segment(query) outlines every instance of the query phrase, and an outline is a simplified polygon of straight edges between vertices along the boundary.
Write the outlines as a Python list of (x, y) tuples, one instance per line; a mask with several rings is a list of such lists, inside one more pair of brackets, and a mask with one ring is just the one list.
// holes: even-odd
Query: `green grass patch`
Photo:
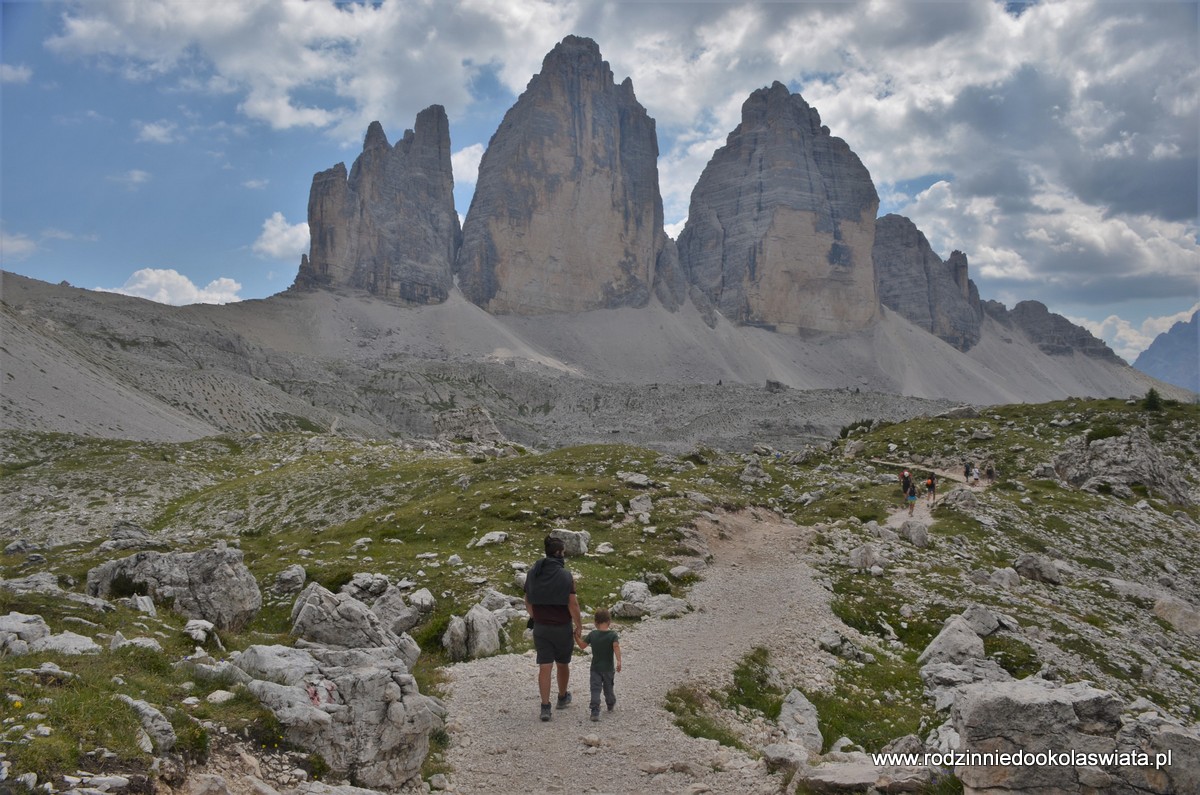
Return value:
[(740, 749), (745, 751), (749, 750), (738, 735), (730, 729), (726, 721), (719, 716), (720, 705), (709, 695), (694, 687), (688, 686), (681, 686), (673, 689), (666, 694), (665, 708), (675, 716), (674, 723), (688, 736), (714, 740), (723, 745)]

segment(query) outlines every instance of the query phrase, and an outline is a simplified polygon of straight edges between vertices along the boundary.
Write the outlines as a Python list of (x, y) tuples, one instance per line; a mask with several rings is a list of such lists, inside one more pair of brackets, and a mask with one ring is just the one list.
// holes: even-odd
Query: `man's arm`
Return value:
[(576, 593), (570, 593), (568, 600), (568, 607), (574, 626), (574, 634), (576, 638), (581, 637), (583, 624), (580, 610)]

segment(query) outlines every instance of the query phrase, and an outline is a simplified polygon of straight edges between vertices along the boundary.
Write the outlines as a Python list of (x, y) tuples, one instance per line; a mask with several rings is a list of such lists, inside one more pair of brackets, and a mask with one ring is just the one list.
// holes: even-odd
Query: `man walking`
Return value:
[(540, 719), (548, 722), (551, 718), (550, 691), (552, 672), (557, 674), (558, 691), (557, 708), (561, 709), (570, 704), (572, 699), (568, 688), (572, 650), (582, 636), (582, 620), (578, 604), (573, 576), (565, 567), (565, 543), (560, 539), (548, 535), (544, 540), (545, 557), (535, 563), (528, 573), (525, 583), (525, 603), (527, 611), (531, 617), (538, 669), (538, 684), (541, 701)]

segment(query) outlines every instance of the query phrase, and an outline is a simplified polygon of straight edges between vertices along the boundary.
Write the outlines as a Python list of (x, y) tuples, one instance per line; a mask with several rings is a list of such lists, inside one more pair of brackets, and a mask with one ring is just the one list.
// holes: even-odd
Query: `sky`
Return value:
[(880, 211), (912, 218), (942, 259), (961, 249), (982, 297), (1009, 305), (1032, 298), (1088, 328), (1130, 362), (1159, 334), (1200, 307), (1200, 159), (1200, 26), (1197, 2), (1090, 0), (1003, 3), (990, 0), (840, 0), (836, 2), (592, 2), (580, 0), (388, 0), (372, 3), (290, 0), (107, 0), (48, 2), (3, 1), (0, 64), (0, 268), (48, 281), (123, 292), (173, 304), (257, 299), (288, 288), (308, 247), (307, 203), (312, 174), (357, 157), (369, 122), (379, 120), (393, 143), (431, 103), (445, 105), (450, 121), (457, 210), (465, 216), (482, 154), (497, 126), (555, 43), (571, 33), (596, 39), (618, 82), (630, 76), (636, 95), (658, 125), (660, 181), (668, 233), (676, 237), (686, 221), (691, 190), (708, 160), (740, 120), (740, 106), (752, 91), (778, 80), (803, 96), (868, 167), (881, 199)]

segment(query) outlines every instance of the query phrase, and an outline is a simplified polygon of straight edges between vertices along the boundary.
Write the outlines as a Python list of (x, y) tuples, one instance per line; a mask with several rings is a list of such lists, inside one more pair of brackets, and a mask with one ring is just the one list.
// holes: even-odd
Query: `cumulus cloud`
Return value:
[(151, 179), (151, 174), (142, 170), (134, 169), (121, 174), (111, 175), (107, 178), (111, 181), (122, 184), (130, 190), (136, 190)]
[(269, 183), (269, 179), (251, 179), (243, 182), (242, 186), (248, 189), (257, 190), (265, 189)]
[(456, 185), (474, 185), (477, 179), (479, 166), (486, 147), (482, 144), (477, 143), (466, 147), (456, 152), (452, 153), (451, 157), (454, 180)]
[(242, 300), (238, 294), (243, 285), (228, 277), (221, 277), (212, 281), (203, 288), (199, 288), (186, 276), (172, 269), (145, 268), (134, 272), (123, 286), (115, 288), (96, 287), (98, 291), (115, 293), (148, 299), (156, 302), (173, 305), (183, 305), (199, 303), (214, 304), (224, 304)]
[(0, 83), (17, 84), (21, 84), (28, 83), (32, 77), (32, 69), (23, 65), (16, 66), (8, 64), (0, 64)]
[(280, 260), (298, 260), (301, 254), (308, 252), (310, 237), (308, 224), (304, 222), (292, 225), (288, 223), (281, 212), (276, 212), (263, 222), (261, 234), (252, 246), (253, 253), (265, 259)]
[(174, 122), (161, 120), (154, 122), (135, 122), (138, 132), (136, 142), (145, 142), (165, 144), (175, 142), (182, 139), (178, 136), (178, 126)]
[(10, 233), (0, 230), (0, 262), (10, 262), (23, 260), (37, 250), (37, 243), (26, 235), (15, 233)]

